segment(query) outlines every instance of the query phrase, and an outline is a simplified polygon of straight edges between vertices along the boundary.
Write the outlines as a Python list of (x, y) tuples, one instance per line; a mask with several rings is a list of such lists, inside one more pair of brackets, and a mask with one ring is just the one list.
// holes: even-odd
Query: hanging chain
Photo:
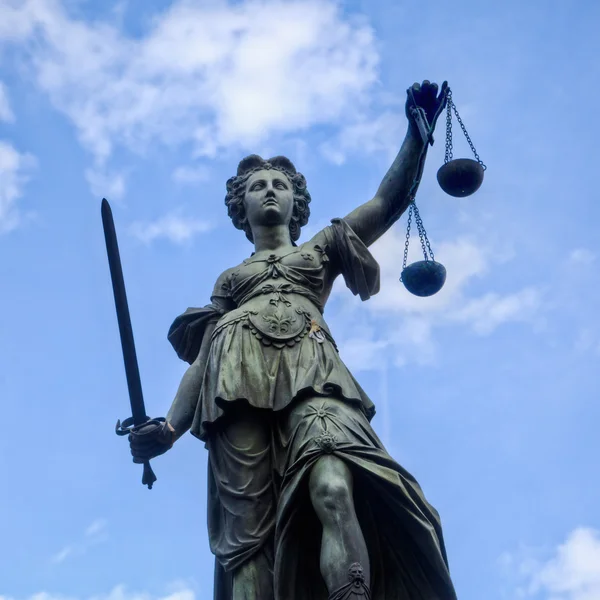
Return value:
[(468, 133), (464, 124), (452, 99), (452, 93), (449, 88), (447, 91), (447, 110), (446, 133), (446, 145), (444, 163), (446, 163), (453, 159), (452, 128), (452, 111), (453, 111), (472, 151), (477, 161), (485, 171), (487, 167), (480, 158)]
[(403, 260), (402, 268), (403, 270), (406, 268), (409, 248), (411, 227), (413, 212), (413, 208), (415, 207), (414, 200), (410, 204), (409, 208), (407, 228), (405, 244)]
[(473, 153), (477, 161), (482, 167), (484, 171), (488, 168), (486, 166), (480, 158), (472, 142), (470, 137), (467, 132), (464, 124), (457, 110), (456, 106), (452, 101), (452, 107), (456, 116), (457, 120), (460, 125), (462, 130)]
[(416, 222), (424, 258), (426, 262), (430, 259), (434, 262), (434, 254), (431, 248), (430, 243), (428, 238), (421, 218), (416, 204), (413, 204), (414, 208), (415, 224)]
[(445, 154), (444, 163), (447, 163), (453, 159), (452, 129), (452, 93), (450, 87), (447, 90), (447, 103), (446, 108), (447, 112), (446, 121), (446, 131)]
[(411, 234), (411, 230), (413, 215), (416, 223), (425, 262), (431, 261), (435, 261), (435, 257), (422, 221), (420, 214), (413, 198), (409, 206), (407, 227), (403, 259), (402, 269), (406, 269)]

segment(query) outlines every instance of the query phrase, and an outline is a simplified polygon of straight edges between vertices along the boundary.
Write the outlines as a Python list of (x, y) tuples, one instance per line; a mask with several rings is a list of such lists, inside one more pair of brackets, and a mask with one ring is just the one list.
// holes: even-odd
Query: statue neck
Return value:
[(275, 226), (258, 226), (253, 228), (252, 232), (254, 240), (255, 253), (266, 251), (274, 251), (294, 247), (290, 238), (289, 227), (286, 225), (279, 225)]

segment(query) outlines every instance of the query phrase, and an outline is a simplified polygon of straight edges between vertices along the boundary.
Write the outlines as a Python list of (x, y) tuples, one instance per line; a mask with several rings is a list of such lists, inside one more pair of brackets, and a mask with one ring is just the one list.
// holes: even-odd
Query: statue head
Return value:
[(303, 175), (297, 171), (292, 162), (287, 157), (279, 156), (266, 160), (257, 155), (251, 155), (240, 161), (236, 175), (226, 182), (227, 193), (225, 200), (229, 215), (235, 227), (244, 231), (249, 241), (254, 241), (251, 224), (272, 225), (286, 224), (289, 228), (291, 241), (296, 242), (300, 235), (301, 227), (307, 224), (310, 213), (309, 205), (311, 197), (306, 187), (306, 181)]

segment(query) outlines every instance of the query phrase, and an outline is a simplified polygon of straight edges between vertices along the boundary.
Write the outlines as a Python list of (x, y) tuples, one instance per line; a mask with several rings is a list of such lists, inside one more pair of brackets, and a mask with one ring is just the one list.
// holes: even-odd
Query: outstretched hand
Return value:
[(410, 109), (414, 107), (419, 107), (423, 109), (425, 113), (432, 132), (434, 131), (437, 120), (446, 105), (448, 85), (444, 80), (440, 90), (437, 84), (425, 80), (422, 84), (414, 83), (412, 87), (407, 90), (407, 99), (405, 109), (411, 127), (415, 133), (418, 133), (418, 128)]

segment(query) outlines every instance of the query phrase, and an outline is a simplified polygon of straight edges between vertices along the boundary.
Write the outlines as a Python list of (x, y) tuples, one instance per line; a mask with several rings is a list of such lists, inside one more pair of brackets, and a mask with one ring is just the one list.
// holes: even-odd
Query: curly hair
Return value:
[(228, 214), (236, 228), (244, 231), (248, 239), (253, 242), (252, 232), (246, 216), (245, 208), (243, 203), (248, 179), (254, 173), (261, 170), (275, 169), (286, 175), (293, 187), (293, 212), (289, 227), (291, 241), (295, 242), (299, 239), (301, 227), (307, 224), (310, 213), (309, 205), (311, 197), (306, 187), (306, 181), (303, 175), (297, 171), (292, 162), (284, 156), (278, 156), (266, 160), (257, 155), (250, 155), (240, 161), (236, 175), (230, 178), (226, 183), (227, 194), (225, 198)]

